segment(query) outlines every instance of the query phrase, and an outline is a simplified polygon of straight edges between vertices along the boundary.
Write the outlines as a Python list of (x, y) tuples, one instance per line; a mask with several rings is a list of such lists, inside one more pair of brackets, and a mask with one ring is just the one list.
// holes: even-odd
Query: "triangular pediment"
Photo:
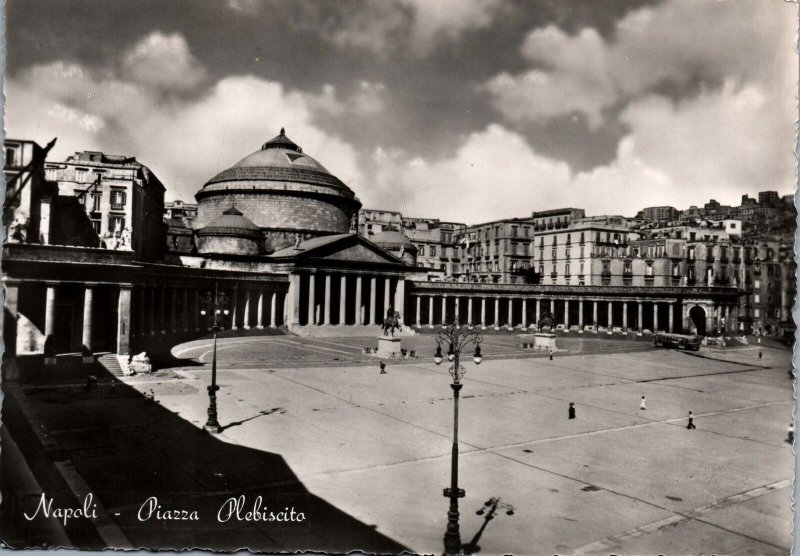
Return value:
[(349, 263), (405, 265), (403, 260), (361, 237), (354, 234), (339, 234), (341, 235), (319, 237), (301, 243), (296, 247), (283, 249), (272, 255), (277, 258), (291, 258), (298, 262), (311, 260), (318, 261), (333, 261)]

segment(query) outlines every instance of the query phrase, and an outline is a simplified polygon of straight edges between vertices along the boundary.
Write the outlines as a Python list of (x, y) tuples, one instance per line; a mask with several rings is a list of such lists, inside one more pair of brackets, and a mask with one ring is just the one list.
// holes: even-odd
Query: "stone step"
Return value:
[[(310, 337), (376, 337), (384, 335), (381, 325), (347, 325), (343, 326), (335, 325), (313, 325), (311, 326), (295, 326), (290, 329), (291, 332), (299, 336)], [(415, 335), (416, 333), (411, 327), (405, 326), (401, 331), (395, 330), (394, 337), (406, 337)]]
[(97, 363), (108, 371), (111, 375), (118, 377), (123, 377), (123, 371), (120, 365), (116, 354), (109, 353), (107, 354), (99, 355), (97, 358)]

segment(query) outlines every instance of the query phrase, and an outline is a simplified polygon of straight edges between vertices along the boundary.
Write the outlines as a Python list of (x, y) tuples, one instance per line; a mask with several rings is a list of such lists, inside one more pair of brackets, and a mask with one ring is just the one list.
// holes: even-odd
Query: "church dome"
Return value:
[(296, 235), (300, 234), (304, 239), (331, 234), (346, 233), (350, 230), (352, 219), (362, 205), (350, 189), (316, 160), (303, 152), (302, 148), (286, 136), (282, 128), (280, 134), (263, 144), (261, 148), (210, 179), (195, 196), (198, 202), (198, 225), (202, 227), (209, 224), (223, 208), (235, 203), (266, 236), (266, 249), (270, 252), (293, 243)]
[(262, 233), (259, 227), (243, 215), (233, 204), (219, 216), (206, 225), (197, 229), (197, 237), (198, 253), (214, 253), (248, 255), (260, 254), (261, 250), (260, 246), (262, 238)]

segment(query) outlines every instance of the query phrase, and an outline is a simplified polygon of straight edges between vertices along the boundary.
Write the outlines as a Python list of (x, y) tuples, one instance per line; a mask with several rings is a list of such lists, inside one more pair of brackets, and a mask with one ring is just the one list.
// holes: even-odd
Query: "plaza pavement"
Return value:
[[(484, 554), (625, 553), (705, 554), (784, 554), (792, 545), (791, 481), (794, 467), (793, 452), (784, 439), (794, 409), (790, 350), (761, 346), (702, 349), (698, 354), (652, 349), (645, 343), (579, 338), (558, 341), (563, 349), (552, 361), (520, 350), (513, 335), (485, 337), (483, 365), (476, 367), (468, 357), (460, 410), (460, 485), (468, 495), (460, 501), (462, 541), (470, 551)], [(421, 352), (416, 360), (389, 361), (388, 374), (379, 375), (376, 361), (360, 354), (360, 348), (374, 340), (357, 338), (314, 340), (285, 337), (227, 339), (219, 345), (219, 409), (222, 441), (282, 455), (291, 469), (311, 492), (364, 523), (377, 524), (377, 531), (417, 552), (441, 552), (448, 502), (441, 494), (449, 479), (453, 405), (446, 364), (436, 367), (427, 352), (434, 349), (431, 335), (404, 339), (404, 344)], [(199, 428), (205, 422), (207, 366), (177, 369), (172, 380), (139, 380), (133, 384), (144, 392), (152, 388), (159, 402)], [(202, 341), (176, 347), (175, 356), (209, 362), (209, 342)], [(489, 519), (476, 513), (493, 497), (504, 507)], [(694, 411), (697, 430), (685, 430), (688, 410)], [(567, 420), (567, 404), (576, 402), (577, 420)], [(647, 395), (647, 411), (639, 411), (640, 396)]]

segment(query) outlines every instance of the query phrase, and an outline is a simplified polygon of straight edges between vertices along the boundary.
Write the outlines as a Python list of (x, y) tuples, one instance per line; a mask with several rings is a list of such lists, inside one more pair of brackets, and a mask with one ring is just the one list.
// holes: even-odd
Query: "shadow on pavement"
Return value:
[[(3, 500), (0, 509), (0, 538), (12, 548), (65, 545), (85, 550), (116, 546), (108, 539), (121, 539), (134, 548), (159, 549), (203, 548), (227, 551), (245, 548), (260, 552), (311, 550), (331, 552), (360, 551), (399, 554), (405, 548), (377, 531), (375, 525), (365, 524), (309, 492), (280, 455), (231, 444), (209, 434), (107, 373), (91, 368), (98, 378), (97, 387), (87, 390), (81, 382), (42, 383), (27, 376), (23, 382), (3, 381), (3, 449), (0, 455)], [(39, 516), (28, 522), (22, 514), (33, 515), (44, 491), (53, 500), (53, 507), (81, 507), (88, 491), (107, 511), (108, 527), (97, 527), (105, 515), (98, 509), (98, 519), (72, 518), (59, 535), (58, 519)], [(8, 481), (8, 477), (20, 475), (20, 481)], [(378, 497), (368, 503), (381, 503)]]

